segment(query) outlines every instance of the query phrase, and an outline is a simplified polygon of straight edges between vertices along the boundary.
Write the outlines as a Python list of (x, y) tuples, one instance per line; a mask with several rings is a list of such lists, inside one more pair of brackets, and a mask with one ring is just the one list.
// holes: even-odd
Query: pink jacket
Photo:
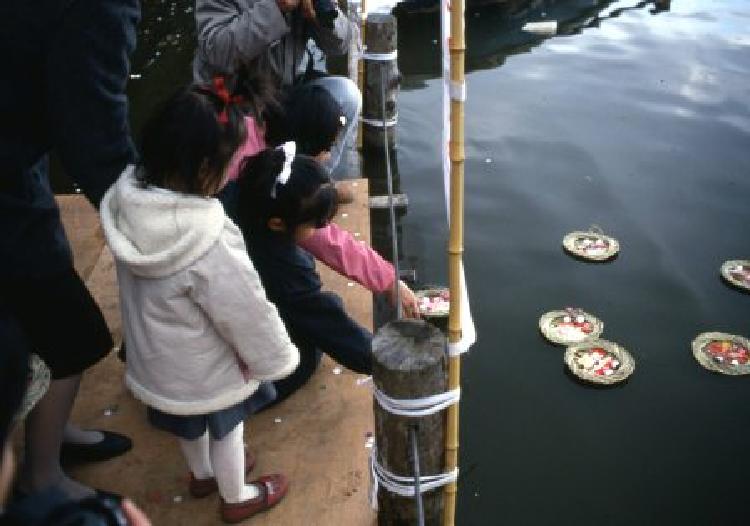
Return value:
[[(337, 272), (357, 282), (372, 292), (384, 292), (392, 288), (394, 281), (394, 267), (369, 246), (354, 239), (350, 233), (332, 222), (325, 227), (317, 230), (299, 245), (318, 259)], [(246, 116), (247, 137), (245, 142), (238, 150), (229, 164), (227, 180), (235, 180), (238, 176), (241, 162), (246, 157), (253, 156), (267, 147), (264, 136), (264, 131), (251, 116)]]
[(240, 165), (244, 158), (253, 156), (263, 150), (267, 147), (264, 136), (264, 129), (256, 123), (255, 119), (251, 116), (246, 116), (245, 120), (247, 137), (245, 141), (235, 153), (231, 161), (227, 170), (227, 181), (231, 181), (236, 180), (239, 174)]
[(392, 264), (382, 258), (379, 254), (366, 244), (353, 238), (351, 234), (334, 223), (317, 230), (309, 237), (299, 244), (316, 258), (324, 263), (339, 273), (357, 282), (372, 292), (384, 292), (392, 288), (394, 281), (394, 268)]

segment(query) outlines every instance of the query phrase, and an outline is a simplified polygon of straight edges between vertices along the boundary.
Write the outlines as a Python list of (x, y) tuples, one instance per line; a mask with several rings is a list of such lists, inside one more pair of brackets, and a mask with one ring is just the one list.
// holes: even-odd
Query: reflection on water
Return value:
[[(594, 1), (542, 2), (520, 15), (493, 8), (467, 13), (469, 48), (466, 185), (466, 265), (479, 342), (464, 362), (459, 523), (463, 525), (746, 525), (744, 484), (750, 461), (743, 451), (750, 433), (745, 402), (750, 387), (744, 379), (720, 377), (702, 370), (692, 358), (690, 343), (699, 331), (718, 330), (749, 335), (750, 297), (724, 286), (717, 271), (723, 260), (750, 256), (750, 81), (750, 5), (744, 0), (674, 0), (666, 12), (664, 3)], [(401, 14), (399, 60), (407, 89), (400, 94), (399, 161), (402, 188), (411, 201), (403, 226), (406, 254), (424, 282), (446, 281), (446, 249), (438, 137), (422, 132), (440, 127), (437, 33), (430, 15)], [(608, 390), (586, 389), (563, 374), (562, 351), (545, 343), (536, 328), (543, 311), (578, 305), (605, 321), (604, 336), (625, 346), (636, 358), (636, 371), (626, 386)], [(621, 241), (621, 255), (611, 264), (589, 265), (570, 258), (560, 248), (564, 234), (596, 223)], [(519, 31), (525, 22), (559, 19), (562, 36), (546, 39)]]

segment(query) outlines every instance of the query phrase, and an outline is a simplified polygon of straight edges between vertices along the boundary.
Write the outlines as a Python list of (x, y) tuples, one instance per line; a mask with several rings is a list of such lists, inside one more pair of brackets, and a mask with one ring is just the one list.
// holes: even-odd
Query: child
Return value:
[(295, 144), (290, 142), (279, 148), (266, 150), (246, 161), (239, 179), (238, 223), (245, 237), (249, 253), (259, 273), (269, 298), (275, 303), (292, 339), (300, 350), (301, 359), (299, 368), (288, 378), (275, 382), (278, 400), (282, 400), (306, 382), (317, 367), (321, 350), (349, 369), (364, 374), (371, 373), (371, 334), (347, 315), (338, 296), (329, 292), (323, 292), (312, 256), (297, 245), (318, 229), (326, 227), (337, 212), (337, 199), (335, 186), (323, 168), (311, 157), (294, 154)]
[(295, 141), (298, 153), (313, 157), (322, 164), (330, 159), (331, 150), (339, 135), (343, 133), (347, 123), (345, 115), (336, 99), (332, 97), (328, 91), (318, 85), (301, 85), (290, 90), (282, 101), (280, 110), (268, 112), (266, 118), (267, 122), (266, 139), (270, 145), (277, 146), (288, 141)]
[(243, 442), (243, 420), (252, 409), (247, 402), (261, 381), (279, 380), (296, 369), (300, 356), (288, 336), (274, 306), (268, 302), (256, 272), (247, 255), (240, 230), (225, 214), (219, 201), (211, 197), (222, 187), (227, 164), (243, 137), (242, 115), (232, 99), (218, 85), (214, 91), (198, 88), (183, 88), (159, 107), (143, 129), (141, 166), (129, 166), (103, 199), (101, 207), (102, 224), (117, 265), (124, 333), (128, 346), (126, 382), (131, 391), (148, 406), (148, 417), (153, 426), (176, 435), (191, 472), (190, 493), (198, 498), (219, 490), (221, 497), (221, 516), (225, 522), (237, 522), (276, 504), (287, 492), (288, 482), (283, 475), (268, 475), (246, 485), (245, 478), (254, 461), (245, 457)]
[[(342, 133), (346, 121), (339, 103), (321, 86), (302, 85), (290, 91), (282, 104), (281, 112), (275, 105), (273, 111), (266, 113), (263, 126), (258, 126), (256, 117), (248, 115), (245, 119), (248, 136), (233, 158), (228, 173), (228, 180), (233, 181), (237, 179), (242, 162), (247, 158), (265, 149), (267, 143), (275, 147), (289, 140), (296, 141), (298, 152), (313, 157), (319, 162), (325, 162), (337, 137)], [(391, 296), (395, 277), (394, 267), (370, 247), (353, 238), (351, 234), (333, 223), (316, 230), (308, 237), (300, 242), (300, 246), (331, 268), (375, 293), (388, 293), (390, 298), (401, 302), (405, 317), (419, 317), (418, 303), (412, 291), (403, 282), (399, 281), (399, 297), (395, 299)], [(230, 182), (219, 197), (231, 218), (235, 218), (237, 213), (237, 188), (234, 182)], [(337, 182), (337, 194), (341, 197), (340, 193), (343, 187)]]

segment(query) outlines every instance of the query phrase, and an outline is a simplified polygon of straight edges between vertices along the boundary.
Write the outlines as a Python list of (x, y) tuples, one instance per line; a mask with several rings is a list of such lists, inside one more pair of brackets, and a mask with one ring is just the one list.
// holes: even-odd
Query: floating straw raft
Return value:
[(564, 360), (571, 373), (585, 382), (602, 385), (612, 385), (624, 381), (634, 372), (635, 362), (630, 353), (617, 344), (603, 339), (599, 339), (568, 347), (564, 356)]
[(564, 310), (557, 310), (548, 312), (542, 315), (539, 321), (539, 328), (545, 338), (554, 344), (567, 346), (599, 338), (604, 328), (603, 322), (591, 314), (586, 312), (581, 309), (569, 307)]
[(741, 336), (718, 332), (707, 332), (698, 335), (692, 342), (692, 350), (694, 356), (701, 366), (710, 371), (728, 375), (745, 375), (750, 374), (750, 340)]
[(563, 238), (563, 247), (567, 252), (576, 257), (590, 261), (601, 262), (609, 260), (617, 255), (620, 248), (619, 243), (615, 238), (605, 235), (597, 226), (592, 226), (590, 230), (586, 232), (582, 231), (575, 231), (568, 234)]
[(729, 260), (722, 264), (720, 271), (723, 278), (731, 285), (750, 293), (750, 260)]
[(415, 291), (415, 295), (419, 303), (420, 314), (425, 317), (448, 317), (450, 306), (450, 293), (448, 288), (444, 287), (436, 287), (432, 286), (421, 290)]
[(450, 290), (446, 287), (431, 286), (414, 292), (419, 304), (419, 310), (422, 317), (427, 321), (438, 328), (442, 331), (447, 331), (448, 319), (450, 307)]

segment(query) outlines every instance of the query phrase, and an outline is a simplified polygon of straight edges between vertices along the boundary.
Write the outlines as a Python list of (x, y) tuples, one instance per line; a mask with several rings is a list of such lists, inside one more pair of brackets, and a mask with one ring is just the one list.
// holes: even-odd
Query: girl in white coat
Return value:
[(225, 214), (219, 201), (211, 197), (221, 188), (228, 161), (244, 136), (242, 114), (220, 84), (211, 89), (184, 87), (157, 109), (143, 130), (141, 165), (128, 167), (102, 200), (101, 213), (106, 239), (116, 259), (125, 340), (128, 344), (126, 383), (135, 396), (147, 405), (150, 423), (177, 436), (191, 473), (190, 493), (199, 498), (218, 490), (222, 497), (221, 516), (227, 522), (238, 522), (277, 503), (286, 492), (288, 483), (283, 475), (269, 475), (246, 485), (245, 476), (254, 462), (246, 459), (243, 444), (243, 421), (252, 410), (247, 401), (262, 381), (278, 380), (292, 373), (299, 363), (299, 352), (291, 342), (275, 307), (268, 301), (256, 271), (249, 258), (239, 229)]

